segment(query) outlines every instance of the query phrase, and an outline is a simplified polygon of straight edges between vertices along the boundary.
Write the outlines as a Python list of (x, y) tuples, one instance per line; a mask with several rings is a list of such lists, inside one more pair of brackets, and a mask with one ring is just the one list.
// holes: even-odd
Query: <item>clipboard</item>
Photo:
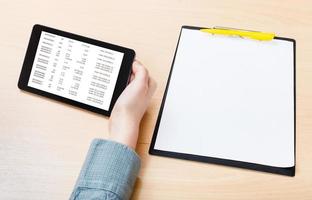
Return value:
[[(181, 45), (185, 45), (185, 31), (192, 32), (196, 35), (199, 31), (208, 28), (189, 26), (182, 26), (179, 37), (168, 79), (154, 131), (149, 151), (150, 155), (155, 155), (181, 159), (203, 162), (223, 165), (266, 172), (290, 176), (295, 176), (295, 164), (296, 160), (295, 156), (296, 146), (296, 88), (295, 84), (296, 70), (296, 63), (295, 54), (296, 44), (295, 39), (273, 36), (275, 42), (254, 40), (249, 38), (233, 36), (233, 34), (229, 35), (202, 33), (211, 39), (212, 42), (219, 42), (213, 45), (220, 44), (221, 40), (223, 44), (229, 42), (238, 47), (243, 43), (258, 48), (266, 48), (264, 50), (271, 49), (266, 46), (271, 44), (272, 48), (277, 48), (280, 42), (287, 45), (287, 53), (285, 56), (281, 50), (276, 57), (284, 58), (287, 54), (287, 68), (287, 72), (281, 74), (275, 77), (277, 81), (287, 74), (285, 81), (288, 85), (285, 89), (287, 95), (283, 96), (284, 88), (280, 91), (278, 87), (284, 85), (276, 85), (272, 84), (272, 87), (276, 87), (272, 94), (270, 87), (267, 91), (272, 97), (273, 103), (270, 104), (270, 98), (265, 98), (269, 106), (275, 106), (281, 108), (270, 111), (267, 106), (262, 110), (267, 110), (268, 113), (273, 112), (266, 118), (272, 118), (271, 121), (266, 121), (265, 117), (250, 122), (251, 125), (245, 130), (246, 123), (240, 121), (240, 119), (249, 115), (236, 116), (238, 118), (229, 118), (226, 123), (214, 129), (214, 123), (218, 124), (218, 120), (222, 121), (224, 117), (220, 116), (209, 116), (210, 112), (204, 112), (207, 106), (203, 105), (197, 105), (200, 100), (187, 96), (187, 91), (183, 95), (183, 89), (179, 88), (186, 82), (181, 81), (177, 81), (177, 70), (185, 60), (179, 58), (182, 56), (196, 59), (196, 49), (189, 51), (187, 55), (181, 55)], [(249, 143), (244, 143), (244, 136), (248, 137), (254, 133), (247, 130), (254, 130), (262, 119), (265, 123), (258, 127), (269, 127), (262, 130), (269, 130), (275, 127), (277, 129), (271, 130), (271, 135), (263, 131), (263, 135), (274, 137), (274, 142), (276, 142), (276, 150), (272, 150), (274, 144), (270, 146), (270, 138), (261, 140), (261, 133), (256, 137), (251, 136), (249, 139), (253, 142), (254, 146), (260, 146), (258, 149), (252, 146), (248, 147)], [(214, 101), (216, 108), (220, 104), (229, 102), (232, 98), (226, 99), (218, 99), (219, 91), (220, 90), (206, 86), (205, 81), (210, 80), (207, 76), (198, 87), (193, 89), (198, 91), (198, 93), (190, 93), (195, 94), (202, 93), (204, 98), (208, 99), (208, 105), (210, 100), (207, 95), (212, 90), (217, 93)], [(232, 130), (223, 128), (227, 126), (234, 127), (238, 136), (227, 134), (233, 141), (238, 140), (234, 146), (225, 137), (214, 138), (216, 143), (211, 142), (205, 147), (205, 143), (209, 137), (214, 137), (217, 133), (218, 128), (225, 130)], [(252, 84), (253, 79), (250, 81), (253, 88), (249, 88), (241, 87), (247, 91), (242, 91), (240, 98), (245, 94), (249, 94), (252, 90), (262, 92), (264, 95), (266, 91), (262, 88), (262, 84), (255, 83), (256, 89)], [(246, 79), (245, 75), (257, 75), (251, 74), (262, 70), (255, 70), (251, 67), (234, 74)], [(173, 99), (181, 97), (181, 95), (192, 102), (192, 105), (186, 103), (190, 108), (179, 108), (179, 104), (185, 103), (185, 101), (180, 99)], [(250, 112), (242, 105), (242, 112), (247, 111), (251, 115), (250, 119), (257, 118), (256, 112)], [(230, 114), (232, 109), (237, 112), (237, 105), (241, 105), (238, 99), (236, 106), (227, 106), (228, 112)], [(220, 56), (221, 49), (215, 52), (210, 50), (208, 56)], [(268, 143), (268, 149), (262, 148), (261, 145), (257, 145), (257, 141), (252, 141), (254, 139), (263, 142), (264, 146)], [(197, 107), (197, 112), (194, 111), (192, 116), (188, 116), (188, 110), (193, 110), (192, 106)], [(198, 77), (192, 77), (192, 71), (190, 71), (188, 81), (196, 80)], [(215, 88), (219, 84), (223, 84), (228, 80), (221, 82), (216, 77)], [(263, 80), (264, 85), (271, 80), (275, 80), (271, 77)], [(214, 77), (222, 76), (224, 71), (221, 70), (222, 73), (213, 74)], [(285, 120), (274, 118), (274, 116), (284, 116)], [(284, 98), (288, 104), (284, 107), (278, 104), (283, 104)], [(249, 54), (245, 51), (246, 54), (238, 54), (244, 58)], [(281, 126), (282, 122), (288, 122), (289, 125)], [(222, 148), (227, 149), (225, 153), (217, 152), (222, 150)], [(237, 98), (238, 94), (233, 93), (233, 99)], [(234, 86), (237, 81), (235, 79), (231, 79)], [(228, 94), (232, 90), (228, 89), (224, 93)], [(281, 99), (280, 103), (274, 101), (274, 99)], [(240, 93), (240, 91), (234, 88), (234, 92)], [(253, 99), (253, 94), (246, 97)], [(260, 60), (255, 60), (255, 64), (261, 62)], [(181, 112), (173, 113), (179, 109), (181, 109)], [(240, 147), (248, 144), (245, 149)], [(201, 118), (194, 114), (198, 112)], [(250, 150), (250, 155), (244, 153)], [(213, 37), (217, 37), (217, 41), (214, 41)], [(243, 128), (236, 126), (239, 123)], [(190, 39), (195, 43), (199, 41)], [(196, 123), (201, 127), (196, 128)], [(279, 134), (277, 138), (273, 134)], [(191, 150), (190, 146), (197, 150)], [(239, 148), (243, 151), (235, 151)], [(285, 149), (286, 153), (279, 149)], [(258, 113), (263, 114), (261, 109)], [(222, 61), (228, 58), (223, 57)], [(218, 111), (212, 114), (217, 115)], [(202, 46), (199, 42), (197, 46)], [(244, 102), (244, 97), (240, 100)], [(188, 132), (184, 130), (194, 130)], [(241, 152), (241, 156), (236, 152)], [(255, 158), (259, 156), (259, 161)], [(283, 66), (279, 69), (284, 70)], [(192, 66), (194, 71), (196, 67)], [(228, 55), (232, 55), (227, 51)], [(271, 63), (276, 61), (273, 59)], [(172, 91), (180, 91), (175, 93)], [(273, 158), (266, 159), (271, 156)], [(272, 75), (274, 71), (272, 68)], [(188, 143), (195, 143), (191, 145)], [(222, 110), (223, 107), (219, 106)], [(283, 155), (285, 160), (282, 159)], [(211, 79), (215, 79), (211, 76)]]

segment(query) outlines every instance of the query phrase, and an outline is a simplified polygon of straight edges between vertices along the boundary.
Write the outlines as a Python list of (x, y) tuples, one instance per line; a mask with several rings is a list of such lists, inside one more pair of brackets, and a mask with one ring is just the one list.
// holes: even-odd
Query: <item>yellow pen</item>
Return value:
[(199, 30), (206, 33), (215, 34), (226, 35), (235, 36), (246, 37), (252, 39), (266, 41), (274, 39), (275, 35), (274, 33), (261, 32), (245, 30), (240, 29), (226, 28), (220, 28), (214, 27), (216, 28), (209, 28), (201, 29)]

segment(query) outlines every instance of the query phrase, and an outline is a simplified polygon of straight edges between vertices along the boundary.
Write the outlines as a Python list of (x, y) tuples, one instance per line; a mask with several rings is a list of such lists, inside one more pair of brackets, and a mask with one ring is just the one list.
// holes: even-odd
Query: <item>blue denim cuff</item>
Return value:
[(100, 139), (94, 139), (92, 142), (85, 161), (76, 184), (74, 191), (72, 195), (78, 194), (80, 189), (86, 189), (86, 188), (103, 190), (111, 192), (117, 195), (121, 199), (129, 199), (131, 195), (134, 184), (140, 168), (140, 159), (134, 150), (125, 145), (112, 141)]

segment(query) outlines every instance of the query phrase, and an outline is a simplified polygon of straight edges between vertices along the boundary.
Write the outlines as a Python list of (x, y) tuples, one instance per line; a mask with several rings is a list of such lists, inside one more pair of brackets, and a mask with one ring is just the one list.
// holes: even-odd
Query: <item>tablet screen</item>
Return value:
[(124, 53), (98, 46), (62, 36), (47, 32), (42, 31), (40, 37), (29, 79), (28, 86), (34, 88), (70, 99), (82, 103), (102, 109), (109, 110), (110, 105), (123, 58)]

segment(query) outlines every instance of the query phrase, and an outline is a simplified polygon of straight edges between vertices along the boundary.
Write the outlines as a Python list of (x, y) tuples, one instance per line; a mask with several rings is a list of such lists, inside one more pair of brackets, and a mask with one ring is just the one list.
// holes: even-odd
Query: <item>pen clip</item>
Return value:
[(214, 26), (213, 29), (229, 30), (231, 30), (243, 31), (248, 32), (261, 32), (259, 31), (245, 29), (241, 29), (229, 27), (218, 26)]

